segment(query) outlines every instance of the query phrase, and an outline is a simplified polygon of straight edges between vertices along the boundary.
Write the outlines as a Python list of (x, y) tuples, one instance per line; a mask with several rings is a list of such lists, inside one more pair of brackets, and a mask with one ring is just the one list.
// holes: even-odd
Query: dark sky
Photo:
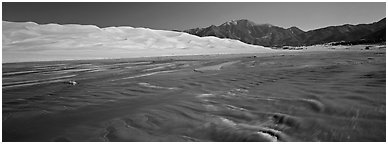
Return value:
[(3, 2), (3, 20), (7, 21), (20, 22), (32, 21), (42, 24), (48, 23), (71, 24), (89, 24), (96, 25), (100, 27), (117, 26), (147, 27), (154, 29), (162, 29), (169, 30), (176, 29), (180, 30), (199, 27), (206, 27), (212, 25), (219, 25), (227, 21), (235, 19), (248, 19), (258, 24), (267, 23), (286, 28), (293, 26), (297, 26), (303, 30), (308, 30), (325, 27), (331, 25), (352, 24), (369, 23), (377, 21), (385, 17), (386, 10), (385, 3), (364, 3), (303, 3), (299, 2), (289, 3), (280, 2), (274, 3), (265, 3), (261, 2), (247, 3), (191, 3), (187, 2), (181, 3), (173, 3), (169, 2), (157, 3), (136, 3), (132, 2), (122, 3), (57, 3), (7, 3)]

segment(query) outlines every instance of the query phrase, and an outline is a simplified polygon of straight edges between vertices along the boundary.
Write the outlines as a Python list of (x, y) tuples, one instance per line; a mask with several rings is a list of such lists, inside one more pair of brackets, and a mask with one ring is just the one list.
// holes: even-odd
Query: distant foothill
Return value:
[(286, 28), (288, 29), (268, 24), (257, 24), (246, 19), (228, 21), (218, 26), (213, 25), (205, 28), (198, 28), (183, 30), (184, 32), (202, 37), (211, 36), (239, 40), (245, 43), (269, 47), (296, 46), (306, 46), (320, 44), (325, 44), (329, 43), (335, 45), (371, 44), (385, 42), (386, 38), (385, 32), (386, 30), (386, 18), (384, 18), (379, 21), (368, 24), (364, 24), (352, 25), (348, 24), (337, 26), (331, 26), (308, 31), (304, 31), (296, 27)]

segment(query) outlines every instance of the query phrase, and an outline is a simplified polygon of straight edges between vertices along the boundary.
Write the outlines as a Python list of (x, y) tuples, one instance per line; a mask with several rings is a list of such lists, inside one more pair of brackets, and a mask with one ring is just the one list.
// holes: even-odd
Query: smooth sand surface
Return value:
[[(130, 59), (40, 62), (3, 64), (3, 112), (3, 141), (386, 141), (386, 60), (385, 48), (369, 50), (289, 52), (266, 54), (225, 55), (174, 57), (161, 57)], [(78, 82), (74, 86), (71, 81)]]
[(102, 28), (92, 25), (67, 24), (63, 25), (55, 24), (39, 24), (31, 22), (12, 22), (2, 21), (2, 50), (3, 54), (2, 63), (40, 61), (69, 60), (102, 59), (160, 56), (189, 55), (212, 54), (256, 53), (267, 52), (271, 52), (275, 50), (261, 46), (250, 45), (237, 40), (227, 39), (223, 39), (211, 36), (207, 37), (200, 37), (182, 32), (169, 31), (165, 30), (156, 30), (145, 28), (136, 28), (124, 26), (118, 27), (110, 27)]

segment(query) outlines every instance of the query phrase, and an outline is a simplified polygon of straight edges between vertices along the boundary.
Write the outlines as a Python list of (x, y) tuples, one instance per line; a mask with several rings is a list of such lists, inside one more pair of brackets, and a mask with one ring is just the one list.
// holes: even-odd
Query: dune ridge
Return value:
[(31, 22), (11, 22), (3, 21), (3, 37), (2, 41), (3, 53), (3, 63), (17, 62), (40, 61), (65, 60), (98, 59), (125, 58), (157, 56), (186, 55), (215, 54), (252, 53), (269, 52), (274, 50), (260, 46), (246, 44), (237, 40), (226, 39), (222, 39), (214, 37), (200, 37), (181, 32), (162, 30), (156, 30), (145, 28), (121, 27), (112, 27), (102, 28), (92, 25), (87, 25), (69, 24), (65, 25), (53, 24), (45, 24), (41, 25)]

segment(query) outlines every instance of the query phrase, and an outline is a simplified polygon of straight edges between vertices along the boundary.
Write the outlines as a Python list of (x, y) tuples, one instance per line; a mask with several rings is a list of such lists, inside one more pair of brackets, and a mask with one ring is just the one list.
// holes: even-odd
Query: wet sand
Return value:
[[(385, 49), (370, 50), (290, 52), (266, 54), (195, 56), (146, 58), (111, 60), (98, 60), (39, 62), (3, 64), (2, 113), (3, 119), (3, 141), (386, 141), (386, 93), (385, 88), (386, 84)], [(77, 81), (75, 85), (69, 83), (69, 81)]]

